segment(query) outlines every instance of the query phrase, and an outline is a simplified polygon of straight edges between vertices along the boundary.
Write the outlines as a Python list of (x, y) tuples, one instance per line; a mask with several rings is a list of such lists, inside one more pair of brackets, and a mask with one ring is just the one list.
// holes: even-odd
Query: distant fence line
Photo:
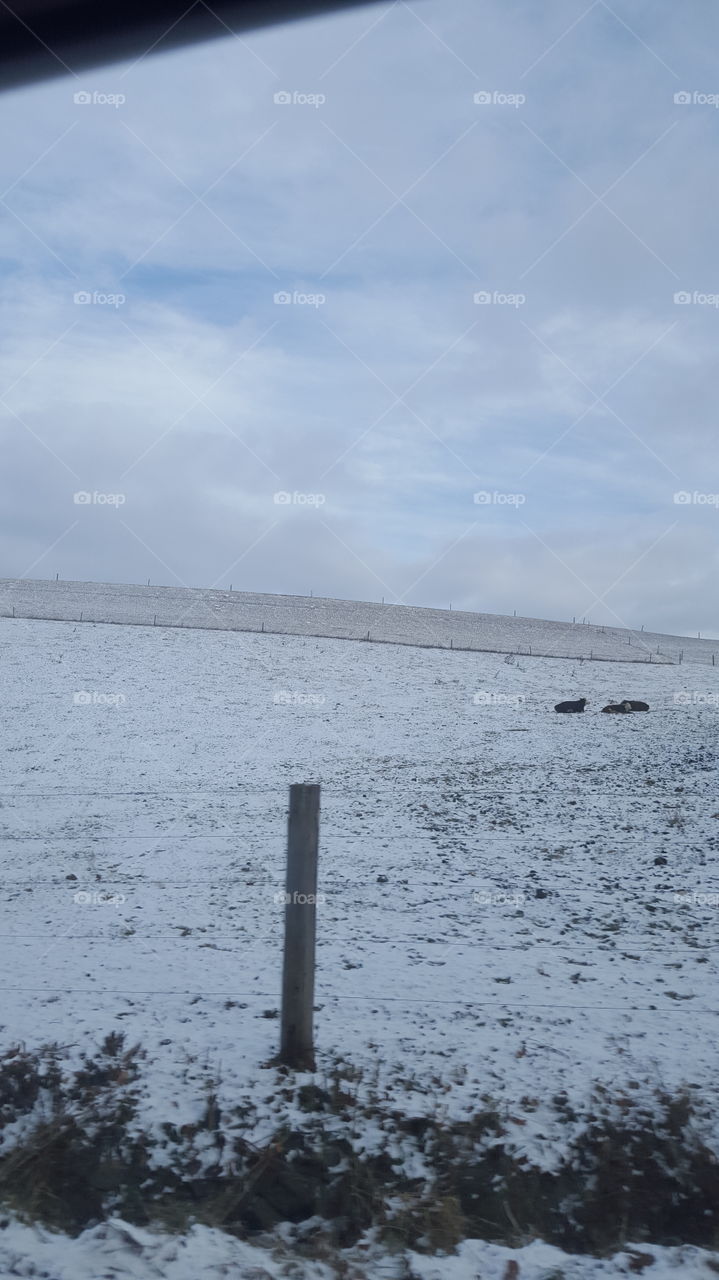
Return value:
[[(344, 634), (267, 628), (263, 622), (258, 628), (229, 622), (158, 620), (156, 613), (151, 620), (132, 618), (97, 619), (85, 616), (82, 610), (79, 616), (60, 616), (55, 614), (19, 613), (13, 605), (11, 613), (0, 613), (0, 617), (22, 620), (53, 621), (78, 624), (134, 626), (227, 631), (311, 639), (347, 640), (358, 642), (393, 645), (458, 652), (489, 653), (506, 656), (562, 659), (579, 662), (592, 661), (616, 663), (664, 665), (677, 665), (681, 663), (683, 651), (676, 660), (668, 655), (634, 649), (630, 657), (597, 654), (590, 650), (589, 654), (540, 650), (531, 645), (521, 645), (510, 648), (455, 643), (451, 638), (449, 642), (396, 639), (372, 635), (370, 630), (363, 634), (348, 633)], [(695, 659), (692, 665), (716, 665), (713, 652), (705, 663), (697, 664)]]

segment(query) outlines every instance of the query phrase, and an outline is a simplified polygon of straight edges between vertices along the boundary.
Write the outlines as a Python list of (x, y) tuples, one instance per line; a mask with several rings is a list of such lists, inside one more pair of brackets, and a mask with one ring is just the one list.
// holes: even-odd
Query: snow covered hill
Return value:
[[(77, 1057), (117, 1030), (147, 1053), (139, 1119), (162, 1150), (168, 1118), (178, 1127), (197, 1116), (203, 1069), (211, 1071), (222, 1111), (244, 1105), (251, 1138), (267, 1140), (284, 1106), (268, 1061), (277, 1048), (287, 788), (292, 781), (321, 781), (322, 805), (317, 997), (318, 1080), (340, 1054), (399, 1113), (466, 1117), (493, 1096), (518, 1152), (543, 1168), (553, 1169), (587, 1108), (596, 1081), (647, 1099), (658, 1083), (671, 1091), (690, 1083), (706, 1100), (709, 1131), (719, 1152), (715, 1101), (719, 916), (717, 763), (719, 758), (719, 672), (707, 665), (620, 665), (403, 647), (237, 632), (0, 619), (5, 751), (1, 795), (3, 1045), (55, 1042)], [(650, 713), (602, 716), (601, 706), (624, 697), (645, 699)], [(586, 695), (585, 715), (556, 716), (554, 701)], [(560, 1125), (552, 1099), (564, 1097), (576, 1121)], [(368, 1125), (357, 1141), (370, 1152), (384, 1135)], [(153, 597), (133, 587), (139, 621)], [(117, 608), (123, 592), (113, 587), (102, 609)], [(306, 626), (323, 602), (304, 601)], [(59, 603), (45, 583), (34, 599)], [(401, 620), (429, 611), (393, 610)]]
[(614, 661), (711, 663), (719, 661), (719, 642), (586, 624), (578, 619), (576, 623), (356, 601), (189, 588), (14, 579), (0, 580), (0, 616), (184, 627), (254, 631), (427, 646)]
[[(290, 781), (321, 780), (323, 815), (318, 989), (320, 1045), (389, 1064), (412, 1056), (415, 1072), (446, 1074), (451, 1064), (476, 1064), (446, 1099), (451, 1108), (470, 1105), (477, 1077), (503, 1093), (530, 1092), (535, 1078), (583, 1093), (588, 1069), (612, 1074), (654, 1061), (666, 1079), (714, 1077), (719, 911), (701, 897), (716, 890), (719, 671), (685, 666), (620, 666), (500, 657), (273, 636), (1, 621), (5, 756), (0, 817), (4, 903), (2, 976), (6, 1034), (31, 1042), (40, 1034), (70, 1043), (127, 1024), (149, 1046), (182, 1033), (183, 1052), (211, 1043), (234, 1088), (246, 1086), (275, 1045), (276, 1027), (262, 1012), (277, 1005), (287, 789)], [(645, 698), (653, 710), (624, 717), (599, 715), (606, 700)], [(591, 701), (584, 716), (560, 717), (550, 709), (557, 698), (583, 694)], [(175, 1093), (177, 1064), (159, 1052), (160, 1074)], [(526, 1125), (526, 1137), (545, 1128), (535, 1115)], [(222, 1012), (230, 996), (243, 1011)]]

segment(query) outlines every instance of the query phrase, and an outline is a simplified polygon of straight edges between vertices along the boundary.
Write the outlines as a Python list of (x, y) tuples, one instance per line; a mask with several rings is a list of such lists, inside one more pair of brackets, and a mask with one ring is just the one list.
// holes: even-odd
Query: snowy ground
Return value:
[[(149, 1053), (143, 1118), (150, 1129), (162, 1118), (180, 1124), (199, 1112), (198, 1082), (208, 1068), (217, 1074), (222, 1104), (253, 1100), (257, 1141), (267, 1140), (278, 1117), (267, 1061), (277, 1044), (282, 904), (287, 787), (293, 780), (322, 782), (322, 828), (316, 1020), (320, 1070), (337, 1053), (364, 1067), (404, 1109), (463, 1115), (489, 1093), (511, 1114), (517, 1148), (551, 1168), (568, 1136), (546, 1103), (561, 1089), (580, 1110), (594, 1082), (641, 1090), (646, 1083), (695, 1084), (714, 1108), (719, 1002), (716, 995), (719, 918), (718, 839), (719, 671), (707, 666), (613, 665), (463, 653), (229, 632), (0, 620), (5, 756), (0, 796), (0, 853), (3, 877), (2, 1044), (48, 1042), (89, 1049), (115, 1029)], [(629, 716), (600, 715), (603, 704), (625, 697), (646, 699), (653, 710)], [(582, 716), (556, 716), (554, 701), (585, 694), (591, 704)], [(473, 1270), (436, 1270), (425, 1260), (426, 1278), (474, 1275)], [(190, 1271), (156, 1271), (181, 1279)]]
[(374, 641), (503, 652), (516, 652), (611, 661), (719, 663), (719, 640), (688, 638), (617, 627), (594, 626), (579, 618), (556, 621), (358, 601), (264, 594), (222, 590), (19, 579), (0, 581), (0, 616), (121, 623), (166, 625), (259, 631), (274, 633)]
[[(120, 1220), (114, 1220), (85, 1231), (77, 1240), (11, 1221), (0, 1235), (0, 1262), (3, 1277), (20, 1276), (37, 1280), (181, 1280), (291, 1280), (336, 1280), (337, 1271), (326, 1264), (294, 1261), (289, 1248), (273, 1250), (253, 1246), (224, 1233), (197, 1225), (183, 1237), (140, 1229)], [(716, 1275), (716, 1255), (695, 1247), (655, 1248), (644, 1244), (633, 1246), (609, 1259), (571, 1256), (538, 1240), (523, 1248), (511, 1249), (478, 1241), (466, 1241), (453, 1256), (436, 1258), (410, 1253), (406, 1259), (416, 1280), (547, 1280), (619, 1280), (640, 1272), (647, 1280), (712, 1280)], [(347, 1280), (404, 1280), (408, 1274), (397, 1259), (360, 1247), (344, 1256)]]

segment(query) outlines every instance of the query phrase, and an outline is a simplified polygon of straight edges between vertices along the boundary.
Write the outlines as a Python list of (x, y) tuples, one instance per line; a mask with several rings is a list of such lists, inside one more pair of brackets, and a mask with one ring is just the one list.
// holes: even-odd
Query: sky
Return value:
[(719, 12), (711, 0), (549, 0), (398, 0), (63, 77), (2, 96), (0, 174), (0, 576), (214, 586), (455, 608), (719, 636), (719, 467), (717, 463)]

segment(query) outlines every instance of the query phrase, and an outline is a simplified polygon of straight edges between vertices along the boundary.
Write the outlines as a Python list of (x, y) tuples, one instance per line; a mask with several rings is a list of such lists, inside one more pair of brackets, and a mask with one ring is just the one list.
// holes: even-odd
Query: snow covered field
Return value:
[(719, 640), (704, 640), (586, 624), (580, 619), (565, 622), (368, 602), (203, 589), (19, 579), (0, 581), (0, 616), (42, 619), (85, 620), (146, 625), (166, 625), (254, 631), (363, 640), (428, 646), (464, 648), (505, 653), (513, 652), (614, 661), (656, 662), (679, 661), (706, 664), (719, 661)]
[[(286, 807), (290, 781), (321, 781), (322, 807), (316, 1033), (319, 1071), (337, 1054), (362, 1067), (403, 1110), (465, 1116), (489, 1094), (505, 1109), (517, 1148), (545, 1167), (554, 1167), (568, 1135), (547, 1102), (562, 1091), (580, 1114), (595, 1080), (620, 1089), (695, 1084), (715, 1116), (719, 916), (717, 759), (719, 755), (719, 672), (705, 665), (622, 665), (467, 653), (220, 631), (0, 620), (5, 753), (0, 798), (0, 851), (3, 879), (2, 1044), (57, 1042), (76, 1053), (119, 1029), (149, 1052), (142, 1121), (151, 1132), (162, 1118), (181, 1124), (197, 1115), (199, 1081), (211, 1070), (222, 1106), (248, 1100), (257, 1141), (266, 1140), (279, 1116), (268, 1060), (277, 1047)], [(625, 697), (648, 700), (650, 714), (599, 715), (602, 705)], [(590, 705), (582, 716), (556, 716), (554, 701), (585, 695)], [(441, 1272), (425, 1259), (426, 1276), (471, 1277), (479, 1264)]]

